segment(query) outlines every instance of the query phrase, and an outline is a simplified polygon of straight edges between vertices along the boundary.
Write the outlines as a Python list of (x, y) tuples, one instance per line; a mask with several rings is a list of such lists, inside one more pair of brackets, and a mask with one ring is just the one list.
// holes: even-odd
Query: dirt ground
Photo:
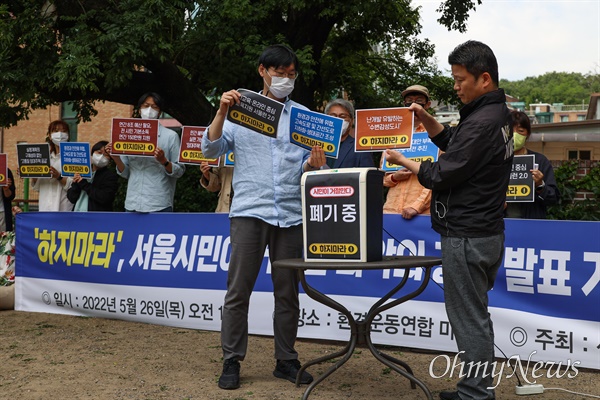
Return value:
[[(0, 399), (20, 400), (39, 399), (275, 399), (301, 399), (305, 388), (274, 377), (273, 342), (271, 337), (251, 336), (247, 358), (242, 364), (240, 389), (226, 392), (216, 387), (222, 364), (218, 333), (106, 319), (13, 311), (0, 311)], [(346, 399), (426, 399), (421, 389), (411, 390), (408, 380), (381, 365), (365, 347), (359, 347), (348, 362), (317, 386), (309, 399), (341, 400)], [(437, 354), (415, 352), (393, 347), (384, 347), (386, 352), (407, 362), (433, 393), (436, 400), (440, 391), (453, 389), (457, 378), (432, 378), (429, 374), (429, 364)], [(600, 395), (600, 374), (596, 371), (579, 369), (577, 376), (571, 379), (566, 378), (538, 379), (547, 388), (561, 388), (576, 392)], [(309, 340), (299, 340), (297, 347), (302, 362), (313, 359), (341, 348), (340, 343)], [(516, 377), (502, 379), (496, 392), (498, 399), (524, 398), (515, 394)], [(561, 400), (590, 398), (555, 390), (547, 390), (543, 393), (525, 398)], [(317, 376), (332, 364), (326, 363), (310, 367), (308, 371)]]

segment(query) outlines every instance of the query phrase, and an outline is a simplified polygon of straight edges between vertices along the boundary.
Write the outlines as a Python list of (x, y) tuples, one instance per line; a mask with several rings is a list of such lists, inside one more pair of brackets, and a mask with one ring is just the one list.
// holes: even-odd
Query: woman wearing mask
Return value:
[(72, 180), (71, 178), (62, 177), (61, 173), (60, 142), (69, 142), (69, 127), (67, 123), (61, 120), (56, 120), (49, 124), (46, 140), (50, 146), (50, 168), (51, 178), (32, 178), (32, 188), (39, 192), (39, 211), (72, 211), (74, 205), (67, 199), (67, 191), (71, 184)]
[(542, 154), (529, 150), (525, 147), (527, 139), (531, 136), (531, 127), (529, 118), (525, 113), (515, 110), (511, 112), (513, 122), (514, 155), (534, 155), (534, 164), (537, 164), (537, 168), (532, 169), (531, 173), (533, 177), (535, 191), (534, 198), (535, 202), (515, 202), (507, 203), (505, 216), (509, 218), (542, 219), (546, 219), (547, 206), (557, 204), (559, 199), (559, 194), (552, 166), (548, 159)]
[(113, 211), (113, 203), (118, 187), (118, 177), (116, 173), (108, 167), (110, 160), (106, 150), (107, 141), (100, 141), (93, 146), (91, 150), (92, 156), (92, 177), (89, 179), (82, 178), (79, 174), (75, 174), (72, 185), (67, 194), (69, 200), (75, 204), (74, 211), (86, 212), (87, 211)]
[(328, 103), (325, 108), (324, 112), (325, 114), (343, 119), (342, 133), (339, 152), (338, 159), (328, 158), (327, 163), (329, 167), (334, 169), (341, 168), (364, 167), (375, 167), (371, 153), (359, 152), (355, 152), (355, 139), (350, 133), (352, 132), (354, 120), (354, 106), (349, 101), (339, 98)]

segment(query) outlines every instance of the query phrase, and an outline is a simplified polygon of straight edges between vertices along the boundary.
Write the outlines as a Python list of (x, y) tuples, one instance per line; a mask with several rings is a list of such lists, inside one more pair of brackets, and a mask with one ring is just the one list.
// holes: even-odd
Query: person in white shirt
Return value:
[(67, 199), (67, 193), (73, 178), (61, 176), (61, 170), (60, 143), (70, 141), (69, 125), (64, 121), (60, 120), (55, 120), (49, 124), (46, 140), (50, 146), (50, 168), (51, 178), (32, 178), (32, 188), (39, 192), (39, 211), (73, 211), (73, 204)]
[[(173, 212), (174, 196), (177, 180), (185, 173), (185, 165), (178, 162), (180, 146), (180, 139), (176, 132), (159, 124), (157, 144), (153, 157), (121, 156), (112, 153), (112, 143), (106, 144), (106, 151), (115, 162), (117, 174), (128, 180), (125, 202), (125, 210), (131, 212)], [(138, 116), (142, 119), (159, 119), (164, 107), (164, 99), (158, 93), (148, 92), (140, 97), (137, 107), (134, 113), (134, 117)]]

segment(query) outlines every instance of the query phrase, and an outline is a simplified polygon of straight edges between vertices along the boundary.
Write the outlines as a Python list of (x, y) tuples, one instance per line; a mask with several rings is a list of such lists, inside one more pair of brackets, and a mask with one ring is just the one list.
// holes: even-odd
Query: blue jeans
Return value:
[(490, 237), (476, 238), (463, 238), (442, 236), (441, 241), (443, 280), (446, 311), (455, 337), (463, 366), (463, 377), (457, 385), (459, 396), (464, 399), (486, 400), (495, 398), (494, 390), (487, 388), (493, 386), (492, 372), (494, 357), (494, 337), (493, 324), (488, 311), (488, 291), (492, 289), (496, 276), (504, 255), (504, 233)]

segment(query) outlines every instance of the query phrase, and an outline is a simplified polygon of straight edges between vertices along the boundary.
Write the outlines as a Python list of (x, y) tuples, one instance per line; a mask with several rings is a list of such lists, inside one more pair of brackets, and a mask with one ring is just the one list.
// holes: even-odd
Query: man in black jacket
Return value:
[(446, 310), (457, 344), (465, 374), (457, 385), (457, 391), (439, 393), (443, 400), (495, 399), (491, 374), (494, 360), (494, 336), (492, 323), (488, 310), (488, 291), (492, 288), (504, 254), (504, 229), (503, 212), (513, 155), (512, 125), (503, 90), (498, 88), (498, 65), (492, 50), (484, 43), (468, 41), (454, 48), (449, 57), (455, 89), (464, 106), (460, 111), (460, 123), (455, 127), (446, 127), (440, 124), (420, 106), (414, 102), (410, 107), (421, 120), (434, 144), (444, 151), (437, 162), (427, 161), (420, 163), (407, 159), (401, 152), (386, 150), (386, 156), (389, 161), (406, 167), (418, 175), (419, 181), (424, 187), (432, 189), (431, 221), (433, 229), (441, 235), (442, 262)]

